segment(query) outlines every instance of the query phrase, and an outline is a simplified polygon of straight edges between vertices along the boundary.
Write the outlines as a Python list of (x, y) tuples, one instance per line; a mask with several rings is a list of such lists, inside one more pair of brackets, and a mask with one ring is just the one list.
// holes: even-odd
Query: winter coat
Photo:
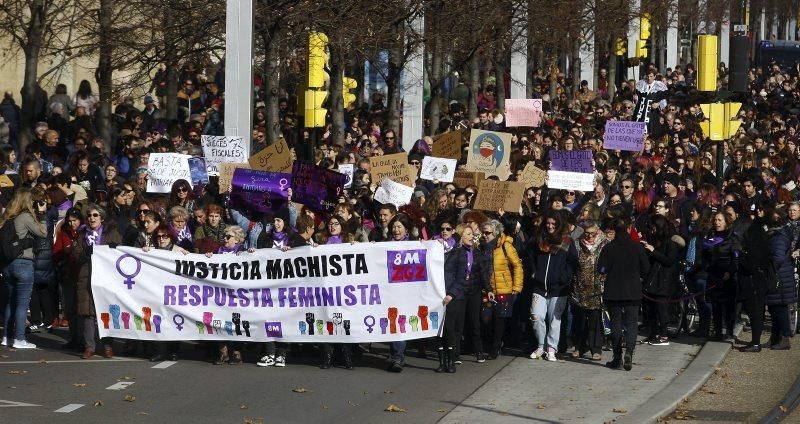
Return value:
[(769, 241), (772, 264), (777, 274), (778, 283), (778, 287), (769, 287), (766, 299), (767, 305), (788, 305), (798, 301), (797, 283), (794, 273), (794, 264), (795, 260), (791, 257), (791, 246), (790, 231), (788, 227), (771, 230)]
[(642, 286), (641, 279), (649, 273), (650, 263), (644, 247), (639, 243), (632, 240), (627, 232), (617, 232), (614, 239), (603, 248), (598, 261), (598, 271), (606, 276), (603, 298), (607, 302), (641, 302), (642, 294)]
[(742, 252), (740, 256), (737, 277), (737, 300), (744, 300), (755, 296), (763, 300), (767, 290), (767, 282), (772, 274), (771, 265), (771, 255), (769, 238), (761, 222), (753, 222), (744, 233), (741, 245)]
[(492, 268), (489, 280), (491, 291), (496, 295), (502, 294), (521, 293), (523, 286), (524, 270), (517, 251), (513, 246), (513, 239), (502, 234), (497, 238), (495, 247), (492, 250), (492, 256), (486, 260), (491, 260)]
[[(78, 315), (87, 317), (96, 315), (93, 298), (91, 284), (91, 275), (92, 271), (91, 256), (94, 248), (86, 245), (86, 228), (82, 227), (78, 232), (75, 246), (70, 254), (70, 261), (80, 266), (76, 283), (77, 311)], [(106, 222), (103, 231), (101, 245), (118, 245), (122, 242), (122, 238), (113, 225)]]
[(34, 284), (45, 285), (53, 283), (54, 275), (53, 246), (53, 238), (51, 234), (46, 237), (34, 237), (33, 251), (34, 255)]
[(463, 246), (459, 246), (454, 248), (445, 255), (445, 284), (446, 294), (452, 296), (454, 300), (460, 300), (482, 289), (488, 289), (488, 281), (485, 269), (485, 259), (479, 249), (472, 247), (473, 258), (472, 265), (469, 275), (467, 275), (467, 248)]
[[(734, 235), (733, 231), (725, 231), (727, 232), (713, 234), (703, 239), (703, 260), (706, 264), (709, 286), (715, 286), (707, 292), (711, 301), (721, 301), (730, 296), (735, 294), (736, 289), (735, 274), (738, 268), (738, 257), (741, 251), (738, 238)], [(730, 280), (724, 280), (725, 273), (730, 274)]]
[(73, 282), (77, 280), (80, 268), (80, 265), (70, 261), (74, 247), (77, 245), (78, 232), (70, 230), (65, 223), (59, 230), (56, 239), (52, 252), (56, 271), (57, 269), (56, 277), (61, 281)]
[(216, 253), (218, 248), (224, 245), (225, 224), (222, 222), (216, 227), (212, 227), (208, 224), (205, 224), (197, 229), (194, 235), (195, 253)]
[(533, 293), (546, 297), (562, 297), (568, 295), (570, 287), (575, 271), (578, 267), (578, 252), (573, 241), (569, 236), (564, 236), (560, 245), (550, 245), (537, 238), (530, 242), (528, 248), (528, 255), (529, 275), (531, 276)]
[(579, 242), (577, 247), (578, 255), (578, 265), (572, 283), (570, 300), (576, 305), (584, 309), (597, 310), (601, 308), (605, 278), (605, 274), (600, 274), (597, 269), (597, 263), (603, 248), (611, 241), (606, 238), (604, 233), (598, 231), (597, 239), (591, 247)]
[(678, 257), (679, 248), (677, 244), (670, 239), (666, 239), (661, 245), (657, 247), (651, 252), (647, 252), (650, 265), (650, 270), (644, 280), (643, 285), (644, 292), (652, 295), (665, 297), (673, 295), (677, 290), (677, 273), (679, 264)]

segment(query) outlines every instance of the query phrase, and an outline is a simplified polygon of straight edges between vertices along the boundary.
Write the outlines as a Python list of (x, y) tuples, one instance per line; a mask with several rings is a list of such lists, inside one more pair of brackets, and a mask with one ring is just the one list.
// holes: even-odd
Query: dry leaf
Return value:
[(264, 419), (262, 418), (244, 418), (244, 424), (264, 424)]
[(789, 410), (783, 405), (779, 405), (779, 409), (784, 413), (785, 413)]
[(297, 388), (292, 389), (293, 392), (298, 393), (305, 393), (308, 391), (305, 388), (299, 387)]
[(73, 383), (73, 387), (86, 387), (86, 383)]
[(326, 405), (322, 405), (322, 408), (324, 409), (328, 409), (330, 408)]
[(384, 390), (384, 392), (382, 393), (386, 394), (390, 394), (394, 393), (390, 390)]
[(612, 409), (612, 412), (617, 413), (624, 414), (628, 412), (627, 409), (623, 408), (616, 408)]
[(94, 402), (94, 406), (102, 406), (104, 405), (103, 401), (99, 400), (98, 400)]
[(7, 388), (11, 389), (15, 389), (18, 387), (14, 386), (10, 386)]
[(246, 405), (240, 405), (240, 409), (245, 410), (243, 409), (248, 409), (248, 406)]
[(130, 402), (134, 402), (136, 400), (135, 396), (131, 395), (124, 395), (126, 396), (122, 399), (125, 401)]
[(447, 412), (447, 410), (443, 409), (437, 409), (436, 413), (437, 412), (442, 413)]
[(406, 410), (394, 404), (389, 404), (385, 409), (384, 411), (387, 412), (406, 412)]
[(537, 410), (538, 409), (542, 410), (546, 408), (547, 407), (543, 404), (538, 404), (537, 406)]
[(0, 358), (5, 359), (9, 358), (9, 356), (7, 355), (0, 355)]
[(38, 363), (47, 364), (47, 360), (42, 358), (43, 359), (39, 359)]
[(26, 374), (29, 372), (26, 370), (12, 370), (7, 372), (9, 373), (7, 374), (16, 375)]
[(642, 378), (645, 380), (651, 381), (655, 380), (655, 377), (651, 376), (646, 376)]
[(146, 412), (141, 411), (143, 412), (138, 412), (137, 415), (150, 415), (148, 414), (150, 413)]

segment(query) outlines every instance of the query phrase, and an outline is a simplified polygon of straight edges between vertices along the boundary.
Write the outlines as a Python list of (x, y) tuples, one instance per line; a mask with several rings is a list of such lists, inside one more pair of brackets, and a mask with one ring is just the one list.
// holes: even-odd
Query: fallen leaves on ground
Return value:
[(138, 412), (137, 415), (149, 415), (149, 413), (147, 412), (141, 411), (143, 412)]
[(612, 412), (617, 413), (624, 414), (628, 412), (628, 410), (624, 408), (616, 408), (612, 409)]
[(401, 412), (406, 412), (406, 410), (394, 404), (390, 404), (383, 410), (386, 412), (398, 412), (403, 413)]
[(43, 359), (39, 359), (38, 362), (39, 363), (43, 364), (47, 364), (48, 362), (47, 360), (42, 358)]
[(643, 380), (646, 380), (651, 381), (656, 380), (656, 378), (652, 376), (645, 376), (644, 375)]
[(537, 407), (537, 409), (541, 410), (546, 409), (546, 406), (543, 404), (538, 404)]
[(262, 418), (244, 418), (244, 420), (243, 424), (264, 424), (264, 419)]
[(86, 383), (72, 383), (73, 387), (86, 387)]
[(382, 393), (387, 394), (391, 394), (394, 392), (390, 390), (384, 390), (384, 392)]
[(99, 400), (98, 400), (94, 402), (94, 406), (102, 406), (104, 405), (103, 401)]
[(8, 374), (15, 375), (19, 375), (26, 374), (29, 372), (26, 370), (12, 370), (8, 371)]
[(134, 402), (136, 399), (136, 397), (132, 395), (125, 395), (123, 399), (125, 401), (130, 402)]
[(437, 409), (436, 412), (443, 413), (448, 411), (445, 409)]
[(292, 389), (293, 392), (298, 393), (304, 393), (308, 392), (307, 389), (300, 387)]
[(358, 406), (360, 405), (356, 404), (350, 400), (347, 400), (347, 403), (351, 406)]
[(787, 407), (783, 405), (779, 405), (779, 409), (784, 413), (786, 413), (788, 411)]

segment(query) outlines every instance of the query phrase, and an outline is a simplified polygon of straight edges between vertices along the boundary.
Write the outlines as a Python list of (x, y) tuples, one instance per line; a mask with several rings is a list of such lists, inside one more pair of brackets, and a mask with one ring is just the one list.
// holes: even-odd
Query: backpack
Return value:
[(19, 258), (23, 254), (24, 250), (33, 246), (33, 240), (28, 237), (20, 240), (15, 228), (13, 219), (8, 219), (0, 228), (0, 264), (5, 265), (9, 264), (15, 259)]

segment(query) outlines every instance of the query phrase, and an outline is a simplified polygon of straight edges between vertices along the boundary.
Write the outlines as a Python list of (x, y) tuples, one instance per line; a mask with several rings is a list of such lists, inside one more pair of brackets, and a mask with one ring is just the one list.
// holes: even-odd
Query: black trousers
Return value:
[(626, 350), (633, 351), (636, 344), (638, 325), (639, 305), (631, 303), (617, 303), (609, 302), (607, 306), (611, 321), (611, 335), (612, 343), (615, 355), (621, 354), (623, 331), (625, 328), (625, 336)]
[(450, 347), (458, 350), (464, 326), (466, 299), (453, 299), (446, 307), (444, 329), (442, 338), (440, 339), (441, 345), (444, 349)]
[(752, 340), (751, 338), (751, 344), (760, 344), (761, 336), (763, 332), (763, 324), (765, 305), (765, 301), (764, 296), (756, 294), (742, 301), (743, 310), (747, 313), (750, 319)]
[(462, 333), (468, 335), (472, 342), (475, 353), (484, 353), (483, 343), (481, 333), (481, 318), (482, 294), (480, 290), (474, 290), (473, 292), (466, 295), (465, 303), (464, 326)]
[(667, 303), (668, 297), (651, 295), (647, 294), (650, 299), (645, 298), (645, 312), (651, 337), (655, 337), (659, 336), (663, 337), (667, 337), (667, 326), (669, 319), (669, 304)]
[[(732, 338), (736, 320), (736, 301), (730, 298), (724, 298), (722, 299), (718, 299), (713, 302), (712, 314), (716, 337), (721, 337), (724, 335)], [(723, 323), (725, 328), (723, 330)]]
[(573, 329), (575, 349), (582, 353), (589, 351), (593, 354), (601, 354), (604, 340), (604, 330), (602, 320), (602, 309), (585, 309), (572, 303), (573, 319)]
[(788, 305), (769, 305), (768, 308), (772, 321), (772, 332), (773, 336), (791, 337), (792, 335), (790, 330), (789, 307)]
[(54, 319), (58, 317), (58, 286), (54, 280), (47, 284), (34, 284), (30, 303), (31, 319), (31, 324), (38, 324), (43, 323), (46, 325), (50, 325)]

